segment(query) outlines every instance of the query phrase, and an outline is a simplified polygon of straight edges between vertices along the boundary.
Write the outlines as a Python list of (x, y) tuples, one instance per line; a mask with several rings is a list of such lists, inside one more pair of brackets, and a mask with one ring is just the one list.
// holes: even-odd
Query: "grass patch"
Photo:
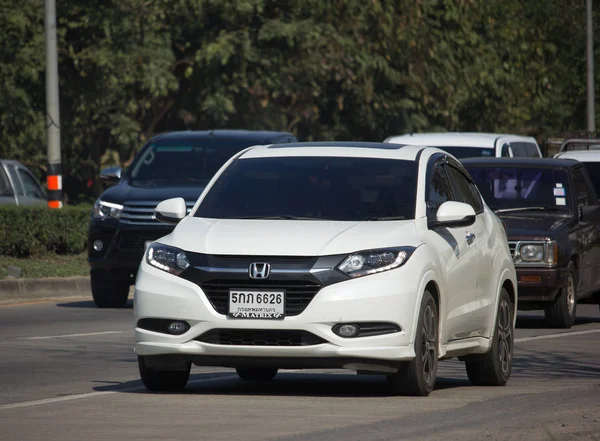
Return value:
[(87, 253), (72, 255), (62, 255), (48, 254), (41, 256), (23, 258), (19, 258), (4, 256), (0, 256), (0, 279), (6, 279), (8, 266), (20, 267), (22, 271), (21, 278), (28, 278), (60, 277), (77, 276), (84, 276), (89, 274), (89, 265), (87, 259)]

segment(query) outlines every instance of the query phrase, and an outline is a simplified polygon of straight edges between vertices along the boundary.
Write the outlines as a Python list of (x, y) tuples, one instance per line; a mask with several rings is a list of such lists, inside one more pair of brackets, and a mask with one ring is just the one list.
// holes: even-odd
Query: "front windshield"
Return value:
[(493, 157), (495, 156), (493, 148), (468, 147), (458, 146), (440, 146), (436, 147), (447, 152), (459, 159), (469, 158), (476, 157)]
[(417, 165), (415, 161), (345, 157), (273, 157), (235, 160), (220, 177), (208, 193), (195, 213), (196, 217), (224, 219), (307, 219), (351, 221), (414, 219), (416, 197)]
[(467, 169), (475, 181), (487, 205), (493, 210), (542, 209), (569, 212), (568, 187), (568, 177), (565, 171), (557, 169), (548, 169), (536, 167), (507, 166), (503, 167), (480, 166), (468, 164)]
[(207, 139), (183, 144), (168, 144), (158, 142), (147, 147), (135, 161), (129, 171), (132, 185), (145, 186), (188, 185), (206, 185), (223, 164), (234, 155), (245, 148), (256, 143), (244, 139), (236, 140), (213, 140)]

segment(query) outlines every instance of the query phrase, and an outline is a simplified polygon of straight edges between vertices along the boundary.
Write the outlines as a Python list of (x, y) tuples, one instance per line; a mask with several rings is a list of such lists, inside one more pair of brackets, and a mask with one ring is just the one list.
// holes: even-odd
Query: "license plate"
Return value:
[(232, 289), (229, 294), (229, 316), (233, 318), (242, 319), (283, 319), (285, 308), (285, 291), (240, 290)]

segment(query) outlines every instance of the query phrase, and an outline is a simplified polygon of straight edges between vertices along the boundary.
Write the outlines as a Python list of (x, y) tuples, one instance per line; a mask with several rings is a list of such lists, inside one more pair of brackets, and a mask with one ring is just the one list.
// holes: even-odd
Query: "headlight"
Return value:
[(397, 268), (404, 264), (408, 259), (415, 249), (414, 247), (401, 247), (395, 248), (363, 251), (351, 254), (338, 266), (338, 269), (353, 278), (382, 272)]
[(522, 244), (520, 247), (520, 253), (521, 259), (525, 262), (542, 262), (544, 259), (544, 244)]
[(536, 263), (553, 265), (557, 263), (558, 259), (557, 241), (546, 240), (544, 241), (519, 242), (518, 249), (514, 259), (515, 263)]
[(95, 202), (93, 209), (93, 218), (103, 219), (110, 218), (119, 219), (123, 208), (123, 205), (103, 201), (99, 199)]
[(190, 266), (188, 259), (184, 251), (177, 248), (164, 245), (158, 243), (154, 243), (149, 245), (146, 251), (146, 260), (149, 265), (175, 275), (178, 275)]

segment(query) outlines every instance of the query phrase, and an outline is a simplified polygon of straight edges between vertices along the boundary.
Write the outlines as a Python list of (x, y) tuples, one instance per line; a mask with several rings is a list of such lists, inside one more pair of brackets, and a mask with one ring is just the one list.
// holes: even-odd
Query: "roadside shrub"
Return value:
[(50, 252), (58, 254), (77, 254), (83, 252), (86, 248), (87, 233), (89, 222), (91, 206), (87, 205), (67, 206), (61, 209), (50, 209), (44, 206), (0, 206), (0, 255), (15, 257), (27, 257), (33, 255), (42, 255)]

